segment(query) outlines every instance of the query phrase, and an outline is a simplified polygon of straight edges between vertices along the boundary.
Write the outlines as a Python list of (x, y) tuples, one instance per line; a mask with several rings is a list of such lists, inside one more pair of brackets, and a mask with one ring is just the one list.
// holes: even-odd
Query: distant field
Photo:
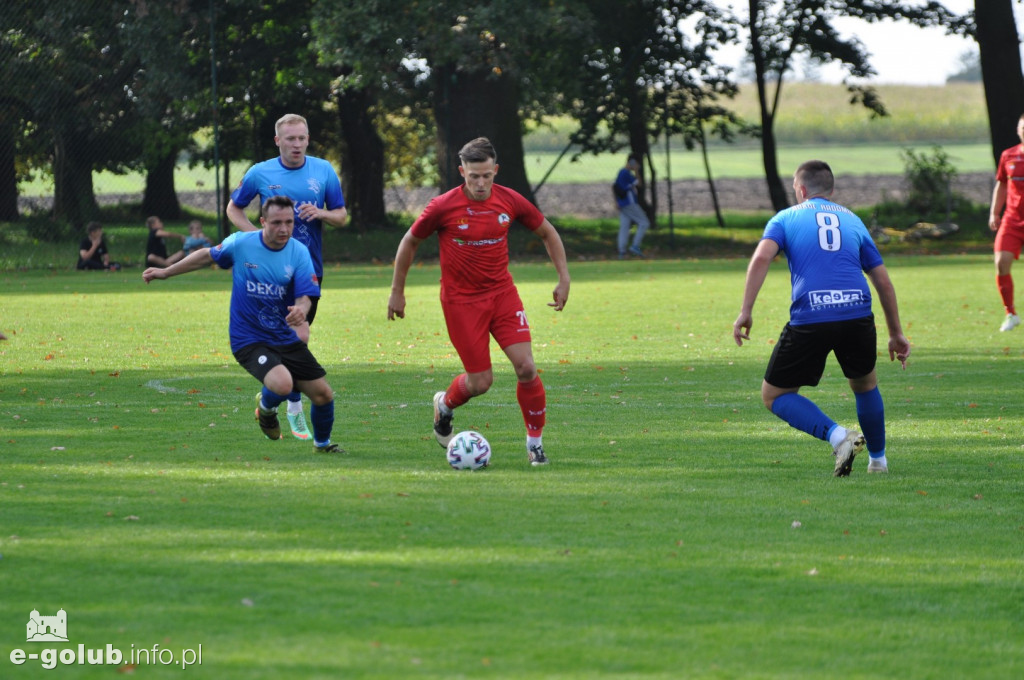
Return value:
[[(959, 173), (989, 172), (994, 169), (988, 140), (987, 115), (980, 83), (959, 83), (942, 86), (881, 86), (877, 88), (891, 115), (873, 120), (861, 106), (851, 106), (844, 86), (815, 83), (786, 83), (784, 87), (775, 130), (779, 149), (779, 165), (782, 172), (813, 156), (828, 160), (840, 174), (903, 174), (900, 150), (909, 147), (921, 152), (938, 143), (946, 150)], [(570, 119), (557, 119), (529, 133), (524, 140), (528, 176), (533, 184), (539, 183), (555, 162), (576, 126)], [(756, 140), (745, 139), (737, 144), (714, 143), (710, 148), (711, 169), (716, 177), (746, 178), (763, 176), (760, 148)], [(606, 181), (622, 164), (625, 152), (583, 157), (571, 163), (572, 150), (552, 171), (548, 183), (582, 183)], [(681, 140), (674, 140), (671, 156), (666, 160), (663, 139), (654, 143), (654, 158), (659, 174), (681, 179), (704, 177), (700, 153), (683, 149)], [(96, 194), (140, 193), (145, 182), (139, 173), (122, 175), (105, 172), (94, 174)], [(178, 192), (213, 190), (216, 184), (212, 169), (181, 167), (175, 177)], [(732, 103), (735, 112), (754, 123), (758, 120), (755, 90), (747, 84)], [(52, 181), (42, 178), (19, 186), (21, 196), (47, 196), (53, 193)], [(234, 185), (250, 163), (232, 163), (229, 181)]]

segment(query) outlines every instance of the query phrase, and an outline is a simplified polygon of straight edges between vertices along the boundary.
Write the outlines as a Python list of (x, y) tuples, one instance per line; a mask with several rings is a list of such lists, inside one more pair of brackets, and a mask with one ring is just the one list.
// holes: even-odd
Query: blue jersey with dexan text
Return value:
[(870, 291), (864, 273), (884, 263), (863, 221), (847, 208), (822, 198), (813, 198), (777, 213), (767, 224), (762, 238), (774, 240), (786, 255), (791, 273), (792, 297), (790, 324), (797, 325), (837, 321), (866, 317), (872, 313)]
[(322, 220), (303, 221), (299, 215), (299, 208), (305, 204), (312, 204), (319, 208), (331, 210), (345, 206), (339, 178), (329, 162), (321, 158), (306, 156), (303, 166), (296, 168), (289, 168), (283, 164), (279, 156), (254, 165), (246, 172), (238, 186), (231, 194), (231, 200), (239, 207), (246, 207), (257, 196), (261, 197), (261, 202), (274, 195), (288, 196), (295, 204), (295, 225), (293, 237), (306, 245), (310, 252), (318, 280), (323, 275), (322, 254)]
[(289, 307), (301, 296), (320, 296), (320, 290), (315, 277), (309, 252), (305, 245), (291, 238), (281, 250), (274, 250), (266, 246), (260, 230), (253, 232), (236, 232), (230, 235), (220, 244), (209, 251), (218, 266), (232, 269), (233, 283), (230, 307), (229, 329), (231, 349), (235, 352), (248, 345), (259, 342), (274, 346), (282, 346), (300, 341), (297, 335), (285, 319)]

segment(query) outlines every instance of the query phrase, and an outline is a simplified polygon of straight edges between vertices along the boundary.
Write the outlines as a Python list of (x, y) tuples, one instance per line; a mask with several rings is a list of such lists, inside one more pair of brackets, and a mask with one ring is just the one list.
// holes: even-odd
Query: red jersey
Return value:
[(1001, 224), (1010, 229), (1024, 229), (1024, 145), (1018, 144), (1002, 152), (997, 170), (996, 178), (998, 182), (1006, 182), (1007, 186), (1005, 207), (1002, 217)]
[(495, 184), (488, 199), (481, 201), (468, 199), (461, 185), (433, 199), (412, 226), (412, 234), (423, 240), (434, 233), (438, 233), (441, 270), (441, 299), (445, 301), (461, 301), (488, 296), (513, 286), (512, 276), (508, 270), (509, 262), (507, 232), (513, 221), (518, 221), (531, 230), (537, 230), (545, 220), (538, 208), (514, 190)]

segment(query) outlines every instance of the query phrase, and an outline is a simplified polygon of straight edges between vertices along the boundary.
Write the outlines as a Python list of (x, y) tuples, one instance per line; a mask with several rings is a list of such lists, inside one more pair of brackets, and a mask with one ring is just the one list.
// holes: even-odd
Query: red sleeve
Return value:
[(432, 199), (411, 227), (411, 231), (414, 236), (420, 239), (425, 239), (435, 233), (440, 225), (439, 217), (443, 212), (440, 206), (444, 199), (445, 195), (441, 195)]
[(543, 214), (536, 206), (520, 194), (512, 190), (506, 189), (511, 197), (514, 205), (515, 217), (518, 221), (532, 231), (538, 229), (542, 224), (545, 218)]

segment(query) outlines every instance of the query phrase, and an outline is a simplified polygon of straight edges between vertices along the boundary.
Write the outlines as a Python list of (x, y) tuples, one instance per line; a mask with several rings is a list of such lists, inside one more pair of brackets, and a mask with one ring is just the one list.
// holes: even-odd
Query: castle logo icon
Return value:
[(33, 610), (30, 614), (27, 626), (27, 642), (68, 642), (67, 631), (67, 613), (61, 608), (54, 616), (41, 616), (37, 610)]

